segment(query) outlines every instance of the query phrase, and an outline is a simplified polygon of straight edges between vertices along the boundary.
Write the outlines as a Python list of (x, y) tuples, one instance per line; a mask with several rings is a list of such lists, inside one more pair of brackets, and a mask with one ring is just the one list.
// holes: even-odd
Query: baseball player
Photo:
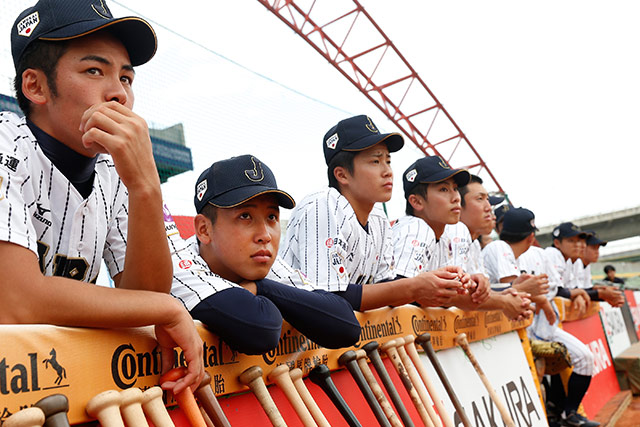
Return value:
[(198, 213), (194, 219), (196, 234), (187, 241), (183, 248), (176, 248), (173, 254), (174, 268), (173, 295), (183, 302), (194, 318), (199, 319), (233, 348), (244, 353), (259, 354), (272, 350), (278, 345), (283, 317), (310, 340), (326, 348), (338, 348), (352, 346), (359, 338), (360, 326), (350, 305), (342, 298), (324, 290), (315, 290), (301, 273), (292, 269), (277, 257), (280, 238), (279, 207), (292, 208), (295, 204), (290, 195), (278, 189), (275, 178), (269, 167), (254, 156), (242, 155), (214, 163), (201, 174), (196, 184), (194, 203)]
[(528, 331), (531, 336), (541, 340), (562, 342), (567, 348), (574, 368), (569, 379), (567, 395), (558, 398), (561, 387), (559, 375), (553, 375), (552, 388), (548, 398), (552, 403), (548, 405), (550, 422), (555, 423), (561, 418), (565, 425), (594, 427), (599, 425), (576, 412), (588, 388), (592, 375), (594, 358), (588, 347), (576, 338), (558, 327), (558, 315), (556, 307), (551, 301), (556, 295), (565, 297), (570, 296), (562, 287), (561, 277), (551, 263), (544, 249), (533, 246), (536, 228), (534, 215), (530, 210), (522, 208), (511, 208), (504, 213), (499, 241), (495, 241), (486, 246), (483, 252), (485, 264), (493, 280), (504, 282), (512, 282), (521, 275), (545, 276), (548, 281), (548, 291), (539, 295), (533, 295), (532, 300), (536, 303), (538, 313)]
[(457, 267), (422, 273), (414, 277), (391, 281), (396, 278), (393, 263), (393, 249), (389, 222), (379, 204), (390, 199), (393, 186), (393, 175), (390, 165), (390, 154), (402, 148), (404, 141), (398, 133), (382, 134), (368, 116), (361, 115), (342, 120), (328, 131), (323, 140), (324, 155), (328, 167), (329, 189), (305, 197), (293, 210), (281, 251), (284, 261), (303, 272), (313, 282), (331, 292), (337, 292), (349, 301), (355, 310), (365, 310), (390, 305), (400, 305), (416, 301), (424, 306), (440, 306), (456, 295), (458, 290), (468, 285), (467, 279)]
[[(70, 326), (101, 327), (123, 327), (156, 325), (156, 337), (163, 351), (163, 366), (166, 371), (173, 366), (173, 347), (182, 346), (189, 367), (187, 375), (177, 382), (163, 384), (177, 392), (188, 386), (197, 387), (203, 375), (202, 344), (188, 312), (168, 294), (171, 283), (171, 261), (165, 233), (160, 185), (145, 121), (132, 112), (134, 67), (150, 60), (156, 49), (155, 33), (148, 23), (137, 17), (113, 18), (103, 1), (73, 0), (42, 0), (18, 16), (11, 30), (12, 54), (16, 71), (15, 86), (18, 102), (26, 116), (22, 118), (7, 112), (0, 113), (0, 260), (1, 276), (0, 323), (45, 323)], [(86, 285), (95, 281), (103, 258), (118, 289)]]

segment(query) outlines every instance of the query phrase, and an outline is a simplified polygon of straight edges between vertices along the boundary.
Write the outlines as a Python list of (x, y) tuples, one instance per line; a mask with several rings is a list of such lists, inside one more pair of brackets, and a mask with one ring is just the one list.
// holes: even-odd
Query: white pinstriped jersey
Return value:
[[(239, 285), (223, 278), (212, 272), (200, 254), (198, 241), (195, 235), (185, 241), (177, 233), (168, 235), (173, 264), (173, 279), (171, 293), (174, 297), (180, 300), (189, 311), (206, 298), (220, 291), (233, 287), (239, 287)], [(302, 273), (290, 267), (278, 256), (266, 278), (301, 289), (313, 290), (312, 286)]]
[(95, 175), (91, 194), (85, 200), (72, 184), (51, 162), (42, 151), (24, 119), (10, 112), (0, 112), (0, 240), (9, 242), (25, 247), (38, 256), (41, 271), (48, 276), (62, 276), (88, 282), (96, 282), (103, 257), (112, 277), (124, 270), (128, 218), (128, 193), (116, 172), (111, 156), (100, 154), (95, 165)]
[[(579, 287), (579, 279), (576, 274), (574, 263), (573, 264), (569, 258), (566, 261), (560, 250), (554, 247), (548, 247), (544, 249), (551, 266), (557, 273), (561, 280), (562, 286), (568, 289), (571, 289)], [(581, 260), (579, 265), (582, 265)]]
[(544, 249), (532, 245), (528, 250), (519, 256), (517, 260), (519, 269), (521, 273), (526, 273), (534, 275), (545, 274), (547, 275), (549, 287), (549, 291), (547, 294), (547, 299), (551, 300), (556, 296), (558, 287), (561, 285), (561, 278), (552, 266)]
[(520, 275), (520, 271), (512, 249), (506, 242), (499, 240), (493, 241), (486, 245), (482, 252), (485, 268), (491, 283), (494, 284), (500, 283), (501, 278)]
[(475, 239), (471, 244), (469, 248), (468, 262), (469, 274), (482, 274), (488, 277), (484, 264), (484, 259), (482, 255), (482, 250), (479, 239)]
[(459, 266), (466, 272), (472, 274), (479, 273), (479, 271), (471, 271), (472, 267), (469, 262), (469, 252), (472, 241), (470, 233), (468, 229), (464, 223), (460, 222), (453, 224), (447, 224), (440, 238), (436, 243), (430, 267), (431, 271), (446, 266)]
[(388, 219), (379, 205), (375, 205), (369, 216), (366, 230), (359, 222), (353, 209), (346, 198), (333, 188), (307, 196), (294, 208), (289, 223), (285, 239), (280, 250), (283, 260), (294, 268), (303, 272), (318, 288), (333, 292), (346, 290), (349, 283), (366, 284), (394, 278), (392, 235)]
[(429, 271), (431, 262), (435, 248), (435, 235), (433, 231), (423, 219), (410, 215), (399, 218), (392, 227), (393, 236), (394, 258), (395, 271), (396, 275), (407, 277), (414, 277), (423, 272)]

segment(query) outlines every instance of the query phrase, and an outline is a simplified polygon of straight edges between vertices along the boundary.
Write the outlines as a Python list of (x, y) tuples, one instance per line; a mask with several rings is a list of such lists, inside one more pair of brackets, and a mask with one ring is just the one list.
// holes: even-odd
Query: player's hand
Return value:
[(545, 295), (548, 293), (549, 289), (548, 278), (546, 274), (535, 275), (527, 274), (523, 274), (514, 280), (512, 286), (520, 292), (525, 292), (531, 294), (532, 296)]
[(580, 297), (583, 298), (586, 304), (586, 308), (588, 308), (591, 302), (591, 299), (587, 292), (583, 289), (579, 288), (575, 288), (570, 290), (570, 296), (572, 303), (576, 298)]
[(417, 283), (417, 294), (415, 299), (421, 306), (428, 307), (437, 307), (447, 305), (453, 297), (457, 296), (460, 291), (464, 289), (459, 277), (459, 271), (452, 271), (448, 269), (439, 269), (429, 272), (425, 272), (420, 274), (414, 278)]
[(552, 325), (556, 322), (556, 315), (551, 305), (552, 304), (549, 300), (542, 296), (538, 296), (533, 298), (534, 302), (535, 302), (537, 307), (536, 312), (542, 310), (549, 324)]
[(471, 293), (471, 297), (472, 301), (476, 304), (481, 304), (488, 300), (490, 294), (491, 288), (489, 280), (484, 274), (474, 274), (470, 276), (476, 285), (475, 289)]
[(155, 326), (156, 339), (160, 347), (162, 358), (162, 374), (168, 371), (174, 366), (174, 347), (180, 347), (184, 354), (187, 365), (187, 375), (175, 382), (168, 382), (161, 384), (162, 388), (167, 389), (171, 389), (175, 395), (188, 387), (195, 391), (200, 384), (204, 376), (203, 355), (203, 343), (196, 329), (191, 315), (181, 306), (179, 315), (171, 323)]
[(81, 119), (80, 130), (83, 134), (82, 142), (85, 147), (97, 153), (101, 152), (110, 154), (114, 161), (118, 174), (129, 191), (139, 188), (146, 188), (150, 185), (159, 187), (160, 182), (158, 176), (152, 151), (152, 147), (147, 124), (144, 119), (137, 115), (129, 108), (115, 101), (111, 101), (93, 105), (85, 111)]
[(588, 305), (588, 303), (582, 295), (579, 295), (572, 299), (571, 306), (572, 311), (578, 312), (580, 317), (581, 317), (586, 313)]
[(532, 310), (530, 306), (531, 302), (529, 295), (525, 293), (520, 293), (513, 289), (506, 289), (500, 293), (502, 302), (502, 310), (506, 317), (511, 320), (523, 320), (530, 317), (532, 314)]
[(618, 288), (611, 286), (598, 286), (596, 288), (598, 292), (598, 296), (609, 304), (614, 307), (620, 307), (624, 305), (625, 301), (624, 295)]

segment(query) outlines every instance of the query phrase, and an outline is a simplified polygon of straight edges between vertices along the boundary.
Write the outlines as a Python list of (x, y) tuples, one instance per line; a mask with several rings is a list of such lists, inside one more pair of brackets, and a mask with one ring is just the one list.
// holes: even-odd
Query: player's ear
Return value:
[(211, 243), (212, 238), (211, 234), (212, 228), (212, 224), (210, 220), (206, 216), (202, 214), (197, 214), (194, 218), (194, 227), (196, 236), (201, 243), (205, 245)]
[(348, 180), (350, 175), (346, 169), (347, 168), (345, 168), (341, 166), (336, 166), (333, 171), (334, 176), (339, 184), (342, 186), (348, 184)]
[(45, 104), (50, 95), (49, 87), (47, 81), (46, 76), (42, 70), (27, 68), (22, 75), (22, 85), (21, 89), (24, 95), (28, 100), (37, 105), (41, 105)]
[(407, 199), (409, 203), (415, 211), (420, 211), (423, 209), (424, 205), (424, 199), (414, 194), (411, 194)]

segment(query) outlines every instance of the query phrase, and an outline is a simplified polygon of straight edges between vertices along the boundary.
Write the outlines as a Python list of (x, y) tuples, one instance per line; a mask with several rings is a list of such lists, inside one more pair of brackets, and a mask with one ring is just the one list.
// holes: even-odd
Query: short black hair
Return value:
[(616, 270), (614, 266), (610, 265), (606, 265), (604, 268), (604, 271), (606, 275), (609, 271), (613, 271), (615, 272)]
[(203, 215), (211, 221), (212, 225), (214, 225), (217, 219), (217, 212), (219, 208), (209, 203), (204, 206), (200, 212)]
[(465, 208), (465, 196), (468, 192), (468, 185), (472, 183), (476, 183), (483, 184), (483, 180), (478, 176), (476, 175), (470, 174), (470, 178), (469, 182), (465, 185), (463, 186), (459, 186), (458, 189), (460, 195), (461, 201), (461, 206)]
[(67, 50), (69, 45), (67, 41), (54, 41), (34, 40), (25, 50), (18, 62), (16, 68), (16, 75), (14, 81), (14, 89), (19, 107), (28, 118), (31, 112), (31, 101), (26, 98), (22, 91), (23, 75), (24, 71), (28, 69), (35, 69), (43, 71), (47, 79), (47, 83), (53, 96), (57, 96), (56, 75), (57, 67), (59, 60)]
[(517, 232), (515, 233), (502, 230), (499, 235), (500, 239), (508, 243), (514, 244), (520, 242), (524, 240), (533, 233), (533, 231), (521, 232)]
[(409, 195), (417, 195), (422, 196), (426, 201), (427, 195), (427, 190), (429, 183), (419, 183), (411, 189), (409, 193), (405, 194), (406, 202), (406, 206), (405, 211), (406, 215), (414, 216), (414, 210), (412, 206), (409, 201)]
[(346, 169), (352, 176), (354, 172), (354, 159), (358, 152), (352, 151), (340, 151), (333, 157), (328, 165), (327, 171), (328, 175), (329, 186), (336, 189), (340, 191), (339, 183), (337, 179), (334, 174), (334, 170), (338, 167), (342, 167)]

